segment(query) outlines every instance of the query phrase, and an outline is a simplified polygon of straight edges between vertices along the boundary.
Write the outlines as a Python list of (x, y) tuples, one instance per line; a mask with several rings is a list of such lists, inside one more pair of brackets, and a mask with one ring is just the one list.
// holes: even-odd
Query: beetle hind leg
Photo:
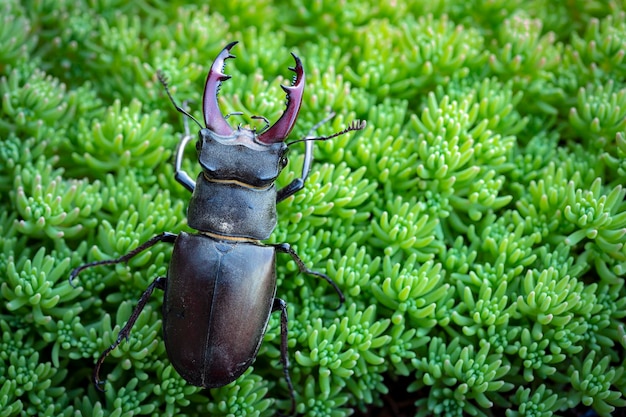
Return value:
[(273, 304), (272, 311), (281, 311), (281, 363), (282, 361), (284, 375), (290, 392), (291, 402), (291, 410), (289, 415), (293, 415), (296, 407), (295, 392), (289, 373), (289, 363), (287, 347), (288, 341), (288, 320), (287, 305), (285, 301), (279, 298), (275, 298)]
[(133, 311), (126, 324), (120, 331), (115, 342), (102, 352), (94, 368), (93, 375), (93, 381), (96, 387), (100, 391), (104, 391), (103, 387), (104, 381), (100, 380), (99, 374), (100, 368), (106, 358), (124, 339), (128, 340), (131, 330), (142, 311), (149, 300), (155, 288), (165, 290), (167, 283), (167, 277), (157, 277), (146, 289), (140, 298), (137, 305)]

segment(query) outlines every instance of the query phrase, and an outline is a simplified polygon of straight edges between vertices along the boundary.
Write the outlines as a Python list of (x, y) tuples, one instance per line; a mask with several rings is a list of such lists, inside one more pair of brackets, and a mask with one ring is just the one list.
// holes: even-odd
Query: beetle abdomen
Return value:
[(275, 251), (273, 247), (243, 242), (220, 241), (206, 236), (180, 233), (176, 241), (168, 274), (168, 279), (163, 308), (163, 326), (166, 349), (173, 366), (185, 380), (194, 385), (207, 388), (222, 386), (231, 382), (241, 375), (252, 363), (260, 346), (271, 312), (276, 289), (275, 276)]

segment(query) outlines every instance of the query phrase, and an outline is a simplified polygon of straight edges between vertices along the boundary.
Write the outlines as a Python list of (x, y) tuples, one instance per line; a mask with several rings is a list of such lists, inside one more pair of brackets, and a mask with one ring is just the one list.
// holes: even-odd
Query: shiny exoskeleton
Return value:
[[(220, 83), (230, 78), (222, 72), (227, 58), (234, 58), (229, 52), (237, 42), (232, 42), (220, 52), (208, 73), (203, 100), (205, 128), (201, 127), (197, 144), (198, 159), (202, 169), (195, 181), (181, 169), (184, 148), (192, 138), (187, 131), (178, 146), (175, 158), (175, 179), (193, 193), (188, 208), (188, 225), (199, 233), (161, 233), (120, 258), (89, 263), (72, 270), (70, 281), (83, 270), (93, 266), (125, 262), (141, 252), (160, 242), (174, 243), (173, 252), (167, 276), (156, 278), (145, 291), (128, 321), (119, 334), (116, 342), (102, 353), (94, 370), (93, 378), (96, 386), (100, 388), (99, 370), (106, 356), (129, 336), (132, 327), (156, 287), (165, 291), (163, 307), (163, 330), (166, 349), (172, 365), (186, 381), (194, 385), (207, 388), (223, 386), (239, 378), (255, 359), (272, 311), (281, 310), (281, 359), (294, 410), (295, 397), (288, 370), (287, 345), (287, 316), (286, 303), (276, 296), (275, 251), (290, 254), (302, 272), (323, 278), (333, 286), (343, 302), (343, 294), (327, 275), (308, 269), (288, 244), (263, 244), (275, 228), (277, 220), (276, 204), (302, 189), (311, 168), (313, 141), (329, 139), (350, 131), (362, 129), (366, 123), (354, 123), (342, 131), (327, 137), (309, 137), (286, 144), (285, 140), (295, 124), (303, 97), (305, 77), (300, 59), (295, 54), (294, 79), (292, 86), (282, 86), (287, 95), (287, 108), (273, 127), (266, 126), (260, 132), (242, 127), (232, 128), (219, 109), (217, 99)], [(306, 148), (302, 176), (278, 191), (274, 182), (287, 163), (286, 154), (290, 144), (305, 141)], [(163, 75), (159, 72), (158, 77), (177, 110), (197, 122), (192, 116), (176, 104), (169, 91)]]

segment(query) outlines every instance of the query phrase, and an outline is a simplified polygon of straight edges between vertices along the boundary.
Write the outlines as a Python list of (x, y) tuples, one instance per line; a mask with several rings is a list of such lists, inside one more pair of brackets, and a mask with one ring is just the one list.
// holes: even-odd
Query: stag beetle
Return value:
[[(227, 59), (235, 57), (229, 53), (237, 42), (231, 42), (218, 54), (208, 73), (203, 96), (203, 112), (206, 128), (176, 103), (161, 72), (157, 75), (174, 107), (201, 127), (196, 147), (202, 170), (195, 181), (181, 169), (184, 148), (192, 138), (187, 131), (178, 144), (175, 157), (175, 179), (192, 193), (188, 208), (188, 225), (198, 233), (161, 233), (119, 258), (88, 263), (75, 268), (70, 274), (70, 283), (84, 268), (122, 263), (160, 242), (174, 243), (173, 251), (167, 277), (157, 277), (142, 294), (126, 325), (122, 328), (115, 342), (101, 354), (94, 369), (93, 380), (97, 388), (101, 389), (99, 370), (107, 355), (129, 336), (132, 328), (155, 288), (164, 290), (163, 315), (163, 331), (166, 350), (172, 365), (188, 383), (205, 388), (223, 387), (241, 376), (256, 358), (271, 312), (279, 310), (281, 314), (281, 362), (291, 398), (291, 409), (295, 411), (295, 395), (288, 371), (286, 302), (276, 296), (275, 256), (277, 251), (290, 255), (303, 273), (319, 277), (331, 284), (339, 296), (341, 305), (344, 299), (342, 292), (327, 275), (308, 269), (289, 244), (264, 244), (260, 242), (269, 238), (277, 223), (276, 204), (302, 189), (311, 169), (313, 140), (325, 140), (365, 127), (365, 122), (354, 121), (347, 129), (325, 137), (307, 137), (288, 143), (284, 143), (296, 121), (302, 101), (305, 77), (301, 61), (295, 54), (294, 78), (291, 86), (281, 86), (288, 96), (286, 110), (272, 127), (263, 116), (252, 116), (267, 123), (260, 131), (243, 127), (232, 128), (218, 108), (217, 95), (221, 83), (231, 78), (222, 72)], [(286, 164), (288, 146), (302, 141), (306, 144), (302, 175), (280, 190), (276, 189), (274, 182)]]

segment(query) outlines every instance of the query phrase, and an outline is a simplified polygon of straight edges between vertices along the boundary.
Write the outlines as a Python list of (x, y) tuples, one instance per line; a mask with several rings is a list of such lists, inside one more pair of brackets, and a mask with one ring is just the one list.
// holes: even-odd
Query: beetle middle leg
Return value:
[(297, 254), (291, 247), (288, 243), (281, 243), (279, 244), (270, 244), (278, 251), (284, 253), (289, 254), (299, 267), (300, 272), (310, 275), (314, 275), (323, 279), (327, 282), (334, 288), (338, 295), (340, 300), (339, 304), (335, 309), (339, 309), (345, 300), (345, 298), (342, 292), (335, 282), (329, 277), (325, 274), (310, 269), (306, 266), (302, 260)]
[[(155, 288), (165, 290), (166, 284), (166, 277), (158, 277), (152, 282), (144, 292), (139, 300), (138, 304), (133, 311), (127, 323), (122, 329), (118, 335), (117, 340), (103, 352), (98, 360), (93, 372), (93, 381), (97, 389), (102, 391), (101, 387), (102, 383), (99, 378), (99, 371), (103, 362), (110, 352), (120, 344), (123, 339), (128, 339), (131, 330), (139, 315), (144, 308)], [(73, 280), (81, 271), (95, 266), (116, 264), (126, 262), (140, 253), (161, 242), (173, 243), (176, 239), (178, 235), (168, 232), (164, 232), (152, 238), (126, 254), (115, 259), (98, 261), (93, 262), (82, 265), (76, 268), (70, 273), (69, 282), (73, 286)]]
[(173, 243), (178, 235), (167, 232), (163, 232), (140, 245), (126, 254), (114, 259), (98, 261), (84, 264), (72, 270), (69, 279), (70, 285), (74, 286), (73, 281), (79, 273), (86, 269), (97, 266), (104, 265), (111, 265), (126, 262), (135, 256), (158, 243), (162, 242)]

